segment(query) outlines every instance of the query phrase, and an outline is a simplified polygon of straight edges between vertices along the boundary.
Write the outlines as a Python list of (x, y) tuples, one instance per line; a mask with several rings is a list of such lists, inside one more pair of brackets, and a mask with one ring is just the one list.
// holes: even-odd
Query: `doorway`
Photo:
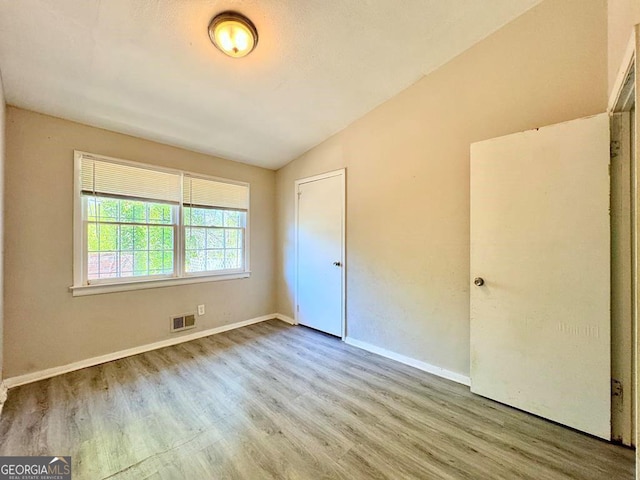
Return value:
[(295, 181), (296, 217), (296, 298), (295, 319), (297, 323), (344, 339), (346, 335), (345, 310), (345, 169), (335, 171)]

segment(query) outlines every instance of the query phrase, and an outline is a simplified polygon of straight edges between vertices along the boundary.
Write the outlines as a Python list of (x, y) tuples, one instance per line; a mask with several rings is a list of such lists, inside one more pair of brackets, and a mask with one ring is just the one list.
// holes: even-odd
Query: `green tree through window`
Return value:
[(173, 275), (175, 270), (174, 258), (176, 225), (174, 211), (175, 205), (100, 197), (86, 197), (88, 213), (86, 222), (87, 234), (87, 278), (92, 279)]

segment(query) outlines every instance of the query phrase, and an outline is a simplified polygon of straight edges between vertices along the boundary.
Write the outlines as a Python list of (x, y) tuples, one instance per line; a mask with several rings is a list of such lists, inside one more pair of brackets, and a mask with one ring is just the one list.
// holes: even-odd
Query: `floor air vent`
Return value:
[(174, 332), (180, 331), (188, 329), (195, 328), (195, 313), (187, 314), (171, 317), (170, 330)]

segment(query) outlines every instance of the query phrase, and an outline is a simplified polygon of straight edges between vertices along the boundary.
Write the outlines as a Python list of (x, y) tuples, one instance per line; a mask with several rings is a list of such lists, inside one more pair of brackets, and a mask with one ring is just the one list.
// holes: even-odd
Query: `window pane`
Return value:
[(166, 228), (163, 235), (163, 249), (173, 251), (174, 241), (173, 237), (174, 233), (174, 229), (172, 228)]
[(207, 230), (207, 244), (208, 248), (224, 248), (224, 230), (217, 228), (211, 228)]
[(185, 236), (186, 248), (192, 250), (205, 249), (206, 236), (204, 228), (187, 227), (185, 232)]
[(185, 225), (185, 242), (187, 250), (185, 262), (185, 268), (188, 273), (227, 270), (236, 270), (243, 268), (244, 258), (244, 228), (246, 224), (246, 212), (212, 208), (200, 208), (184, 207)]
[(163, 251), (149, 251), (149, 273), (152, 275), (157, 275), (163, 272)]
[(127, 225), (121, 225), (120, 228), (120, 248), (123, 250), (133, 250), (134, 240), (134, 227)]
[(144, 226), (134, 226), (134, 250), (147, 250), (148, 246), (148, 227)]
[[(87, 280), (140, 276), (169, 275), (174, 274), (174, 207), (168, 204), (123, 199), (95, 198), (86, 196), (87, 223)], [(130, 225), (133, 223), (145, 223), (142, 225)]]
[(223, 211), (216, 209), (208, 209), (206, 215), (206, 224), (209, 226), (219, 226), (219, 227), (223, 226)]
[(97, 209), (97, 199), (92, 197), (88, 199), (87, 206), (87, 210), (88, 220), (91, 221), (96, 221)]
[(99, 270), (101, 278), (109, 278), (117, 276), (118, 270), (118, 263), (117, 259), (118, 255), (117, 253), (100, 253), (99, 260)]
[(230, 211), (230, 216), (235, 218), (236, 224), (231, 226), (239, 226), (238, 222), (245, 215), (245, 212), (233, 211), (211, 208), (200, 208), (184, 207), (185, 225), (217, 227), (221, 227), (225, 226), (225, 213)]
[(155, 204), (150, 204), (149, 209), (149, 223), (164, 223), (164, 216), (165, 205)]
[(100, 198), (98, 201), (98, 216), (101, 221), (118, 221), (118, 216), (119, 204), (118, 200), (106, 198)]
[(134, 222), (139, 223), (147, 223), (147, 206), (144, 202), (136, 201), (132, 202), (133, 212), (133, 216)]
[(170, 227), (152, 226), (149, 229), (149, 250), (163, 250), (165, 242), (164, 236), (168, 235), (167, 230), (172, 230)]
[(241, 212), (233, 211), (224, 211), (224, 226), (227, 227), (237, 227), (241, 226), (240, 221)]
[(206, 271), (206, 252), (203, 250), (187, 250), (185, 257), (185, 267), (186, 271), (191, 273), (200, 272)]
[(163, 253), (163, 273), (165, 274), (169, 274), (173, 273), (174, 267), (173, 258), (174, 254), (173, 251), (166, 251), (166, 249)]
[(116, 251), (118, 248), (118, 226), (109, 224), (98, 223), (95, 227), (97, 232), (98, 242), (98, 251)]
[(92, 279), (99, 278), (99, 253), (88, 253), (88, 278)]
[(240, 234), (239, 230), (235, 230), (227, 229), (225, 237), (225, 248), (233, 248), (233, 249), (241, 247), (239, 240), (240, 240)]
[(174, 209), (169, 205), (164, 205), (163, 210), (163, 223), (166, 224), (170, 224), (174, 223), (173, 215), (174, 213)]
[(121, 276), (125, 277), (129, 276), (133, 276), (134, 270), (134, 251), (122, 251), (120, 255)]
[(153, 202), (147, 202), (123, 199), (117, 199), (105, 197), (93, 197), (89, 195), (85, 195), (87, 202), (87, 220), (91, 222), (99, 221), (104, 222), (145, 223), (165, 224), (168, 225), (174, 223), (173, 214), (173, 209), (170, 204)]
[(217, 249), (213, 250), (207, 250), (207, 270), (210, 271), (222, 270), (225, 268), (224, 255), (224, 249)]
[(201, 226), (205, 225), (206, 214), (206, 210), (201, 208), (197, 208), (185, 207), (184, 209), (185, 225), (196, 225)]
[(125, 222), (131, 223), (135, 221), (134, 212), (134, 202), (127, 200), (122, 200), (120, 203), (120, 221)]
[(148, 267), (149, 253), (146, 251), (135, 251), (134, 254), (134, 275), (137, 276), (145, 275), (149, 275), (148, 271)]
[(236, 269), (241, 267), (240, 260), (239, 251), (234, 249), (235, 250), (225, 250), (225, 269)]
[(99, 245), (99, 241), (97, 231), (98, 231), (96, 223), (88, 223), (87, 240), (87, 250), (90, 252), (95, 252), (100, 250)]

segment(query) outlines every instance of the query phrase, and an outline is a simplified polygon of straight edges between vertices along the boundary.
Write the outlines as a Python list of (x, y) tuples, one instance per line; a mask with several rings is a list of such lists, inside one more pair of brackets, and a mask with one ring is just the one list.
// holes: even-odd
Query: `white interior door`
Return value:
[(302, 180), (296, 182), (297, 196), (297, 304), (296, 319), (298, 323), (340, 337), (344, 336), (344, 315), (343, 286), (344, 278), (343, 237), (345, 185), (343, 170), (329, 174)]
[(604, 114), (476, 143), (471, 146), (471, 279), (482, 277), (483, 286), (471, 285), (471, 388), (473, 392), (606, 439), (610, 439), (610, 234), (609, 211), (609, 118)]

